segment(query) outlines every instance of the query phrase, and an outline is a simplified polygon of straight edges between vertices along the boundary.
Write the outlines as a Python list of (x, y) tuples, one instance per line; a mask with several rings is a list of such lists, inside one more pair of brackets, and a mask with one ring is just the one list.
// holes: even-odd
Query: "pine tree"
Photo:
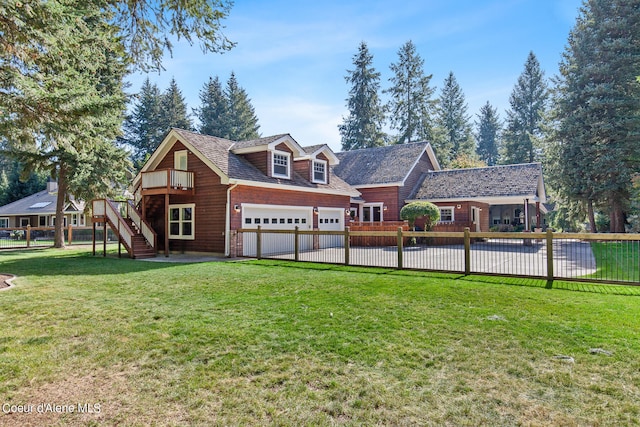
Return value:
[(503, 151), (500, 158), (504, 164), (512, 164), (534, 162), (540, 158), (541, 152), (540, 142), (543, 136), (544, 117), (547, 109), (548, 87), (538, 61), (533, 52), (530, 52), (526, 62), (524, 71), (519, 77), (509, 99), (510, 108), (507, 112), (506, 127), (503, 136)]
[(258, 132), (259, 128), (258, 120), (255, 114), (255, 111), (245, 90), (239, 86), (234, 73), (232, 72), (227, 84), (225, 92), (225, 96), (227, 100), (227, 128), (224, 137), (231, 140), (240, 141), (254, 139), (260, 136)]
[(164, 127), (163, 134), (172, 128), (178, 128), (187, 130), (191, 130), (193, 126), (190, 118), (185, 100), (174, 78), (172, 78), (168, 87), (162, 94), (160, 105), (161, 106), (160, 111), (161, 122)]
[(633, 176), (640, 171), (638, 149), (640, 138), (640, 84), (636, 78), (640, 64), (640, 44), (637, 39), (640, 32), (640, 6), (638, 1), (618, 0), (588, 0), (584, 4), (575, 26), (572, 31), (560, 65), (560, 76), (557, 83), (557, 94), (555, 114), (556, 126), (555, 142), (550, 149), (550, 159), (555, 160), (551, 165), (552, 176), (562, 195), (571, 201), (579, 201), (587, 205), (590, 221), (595, 224), (594, 209), (599, 206), (607, 210), (610, 218), (610, 232), (624, 232), (626, 212), (628, 208)]
[(477, 152), (480, 159), (490, 166), (496, 165), (498, 161), (498, 156), (500, 145), (500, 137), (501, 125), (497, 109), (493, 108), (488, 101), (480, 110), (476, 124), (477, 130), (476, 139), (478, 144), (477, 148)]
[(133, 113), (126, 118), (125, 125), (125, 141), (135, 149), (132, 158), (137, 168), (141, 167), (147, 157), (155, 150), (162, 140), (166, 127), (162, 121), (161, 102), (161, 94), (157, 85), (150, 82), (148, 77), (144, 82), (137, 97), (137, 101), (133, 107)]
[(434, 149), (440, 163), (443, 167), (448, 167), (454, 159), (460, 156), (472, 158), (475, 157), (474, 143), (471, 131), (470, 118), (467, 113), (468, 107), (465, 101), (464, 95), (453, 73), (454, 72), (450, 72), (444, 83), (436, 110), (436, 117), (435, 121), (438, 129), (437, 135), (433, 141)]
[(86, 200), (99, 196), (107, 196), (114, 191), (114, 183), (123, 180), (127, 168), (126, 153), (112, 144), (122, 128), (126, 97), (123, 90), (123, 77), (133, 63), (143, 70), (161, 69), (161, 58), (166, 50), (171, 50), (169, 33), (191, 42), (197, 37), (205, 53), (229, 49), (233, 44), (220, 34), (220, 22), (228, 14), (229, 6), (220, 1), (214, 5), (204, 0), (194, 0), (186, 6), (183, 1), (169, 0), (159, 7), (148, 0), (88, 0), (81, 2), (36, 1), (32, 2), (1, 2), (0, 7), (0, 66), (2, 85), (0, 92), (0, 137), (10, 142), (4, 153), (20, 160), (26, 171), (47, 170), (58, 180), (58, 197), (56, 209), (55, 247), (64, 247), (62, 212), (69, 193)]
[(344, 78), (351, 86), (347, 103), (349, 114), (338, 127), (341, 135), (342, 143), (342, 150), (349, 150), (381, 146), (385, 144), (386, 136), (382, 130), (385, 118), (384, 109), (378, 94), (380, 87), (380, 73), (375, 71), (372, 65), (373, 57), (370, 53), (365, 42), (361, 42), (358, 52), (353, 58), (354, 70), (348, 70), (348, 75)]
[(388, 109), (390, 116), (391, 128), (400, 131), (395, 143), (403, 143), (421, 140), (432, 140), (433, 135), (432, 124), (432, 113), (435, 103), (431, 98), (435, 90), (429, 86), (432, 75), (425, 76), (423, 69), (424, 61), (418, 54), (412, 41), (407, 41), (398, 52), (398, 63), (391, 64), (390, 68), (394, 75), (389, 80), (393, 85), (383, 93), (389, 93), (391, 98), (388, 104)]
[(201, 107), (195, 110), (197, 116), (200, 123), (199, 132), (203, 134), (220, 137), (226, 134), (226, 129), (228, 128), (227, 105), (227, 101), (223, 91), (222, 85), (217, 75), (215, 79), (210, 77), (208, 83), (207, 81), (200, 92)]

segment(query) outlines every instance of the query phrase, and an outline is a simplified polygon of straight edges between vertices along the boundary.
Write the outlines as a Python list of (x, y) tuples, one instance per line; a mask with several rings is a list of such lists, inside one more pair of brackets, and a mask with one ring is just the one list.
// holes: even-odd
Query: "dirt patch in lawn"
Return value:
[(11, 286), (9, 282), (12, 279), (16, 277), (8, 274), (4, 274), (0, 273), (0, 290), (2, 290), (10, 287)]

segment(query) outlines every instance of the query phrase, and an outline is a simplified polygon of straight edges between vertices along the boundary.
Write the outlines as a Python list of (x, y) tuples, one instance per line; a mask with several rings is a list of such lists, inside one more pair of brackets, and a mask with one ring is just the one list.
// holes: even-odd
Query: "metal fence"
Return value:
[(550, 230), (544, 233), (480, 233), (467, 231), (461, 232), (426, 232), (404, 231), (400, 228), (395, 232), (351, 231), (348, 227), (343, 231), (317, 231), (242, 229), (235, 232), (231, 239), (231, 255), (310, 262), (423, 270), (470, 274), (484, 274), (538, 278), (550, 280), (577, 280), (640, 285), (640, 234), (590, 234), (554, 233)]
[[(54, 245), (54, 227), (22, 227), (18, 228), (0, 228), (0, 249), (42, 248), (45, 247), (50, 247)], [(93, 231), (92, 227), (66, 227), (64, 233), (65, 245), (73, 245), (92, 244), (93, 238)], [(110, 228), (107, 231), (107, 242), (117, 242), (117, 238)], [(96, 242), (103, 242), (103, 235), (104, 233), (102, 229), (96, 231)]]

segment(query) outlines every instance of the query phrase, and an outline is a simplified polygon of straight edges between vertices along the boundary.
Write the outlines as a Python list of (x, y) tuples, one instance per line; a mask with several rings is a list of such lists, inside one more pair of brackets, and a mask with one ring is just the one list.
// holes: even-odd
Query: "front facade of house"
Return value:
[[(167, 253), (173, 251), (208, 252), (230, 254), (231, 237), (233, 229), (262, 227), (260, 229), (343, 230), (348, 217), (351, 198), (361, 195), (333, 173), (330, 167), (338, 161), (333, 153), (326, 145), (303, 148), (288, 134), (248, 141), (236, 142), (173, 128), (134, 181), (134, 193), (142, 215), (158, 235), (158, 249)], [(270, 234), (263, 243), (263, 252), (276, 251), (286, 244), (282, 235)], [(244, 254), (250, 254), (255, 242), (248, 240), (238, 243)]]
[[(290, 235), (267, 232), (271, 230), (317, 230), (342, 231), (345, 226), (366, 223), (389, 223), (400, 220), (400, 209), (414, 199), (434, 202), (441, 210), (440, 227), (445, 230), (469, 226), (474, 231), (488, 231), (497, 214), (502, 222), (509, 215), (518, 215), (517, 206), (528, 199), (533, 203), (545, 201), (540, 164), (523, 165), (508, 170), (497, 167), (458, 171), (442, 171), (429, 143), (415, 143), (358, 150), (336, 154), (326, 145), (303, 147), (288, 134), (238, 142), (173, 128), (135, 178), (132, 188), (140, 214), (157, 234), (156, 250), (166, 252), (205, 252), (231, 255), (256, 253), (256, 233), (236, 234), (235, 230), (261, 228), (264, 233), (262, 240), (263, 253), (292, 250), (293, 243)], [(303, 236), (300, 240), (301, 250), (342, 244), (335, 236)]]
[[(55, 226), (57, 191), (57, 184), (54, 180), (47, 183), (47, 189), (0, 207), (0, 228), (48, 227)], [(88, 224), (85, 217), (84, 210), (84, 202), (73, 199), (64, 206), (64, 226), (79, 227), (83, 227)]]

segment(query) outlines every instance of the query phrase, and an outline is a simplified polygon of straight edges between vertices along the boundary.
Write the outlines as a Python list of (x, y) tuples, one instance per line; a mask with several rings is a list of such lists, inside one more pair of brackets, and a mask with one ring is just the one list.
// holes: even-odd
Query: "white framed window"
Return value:
[(175, 205), (169, 205), (169, 239), (175, 239), (191, 240), (195, 239), (195, 204), (177, 204)]
[(454, 222), (454, 208), (452, 207), (441, 207), (439, 208), (440, 212), (440, 222)]
[(23, 217), (21, 218), (20, 219), (20, 227), (25, 227), (30, 226), (30, 218), (28, 217)]
[(9, 226), (9, 218), (7, 217), (1, 217), (0, 220), (0, 228), (8, 228)]
[(312, 180), (314, 183), (318, 183), (327, 184), (327, 162), (322, 160), (313, 160), (313, 175)]
[(362, 217), (361, 222), (378, 222), (383, 221), (383, 203), (377, 203), (375, 204), (364, 204), (362, 210)]
[(78, 214), (72, 214), (71, 217), (71, 225), (74, 226), (78, 226)]
[(47, 216), (39, 216), (39, 226), (42, 227), (46, 227), (47, 225)]
[(274, 151), (272, 154), (272, 176), (275, 177), (290, 179), (290, 160), (291, 154), (286, 152), (280, 152)]
[(179, 151), (175, 151), (174, 154), (174, 169), (178, 170), (182, 170), (186, 171), (188, 165), (187, 161), (188, 157), (188, 151), (186, 150), (183, 150)]

